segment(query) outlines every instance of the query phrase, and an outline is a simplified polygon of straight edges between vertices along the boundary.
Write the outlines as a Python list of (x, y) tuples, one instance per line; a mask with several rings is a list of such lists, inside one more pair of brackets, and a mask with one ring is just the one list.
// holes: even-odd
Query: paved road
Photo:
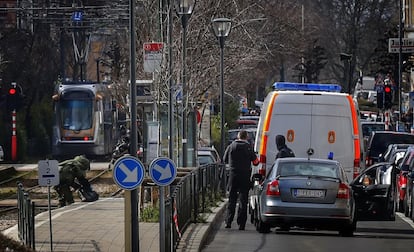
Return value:
[(218, 251), (225, 252), (253, 252), (257, 251), (264, 252), (284, 251), (295, 252), (309, 251), (326, 252), (346, 252), (373, 251), (377, 252), (394, 251), (412, 251), (414, 247), (414, 223), (399, 213), (396, 222), (387, 221), (381, 222), (359, 222), (354, 237), (340, 237), (337, 232), (329, 231), (315, 231), (293, 230), (286, 232), (272, 230), (270, 234), (261, 234), (257, 232), (252, 224), (248, 223), (245, 231), (238, 230), (236, 226), (231, 229), (225, 229), (223, 223), (216, 233), (209, 237), (208, 245), (203, 248), (201, 252), (214, 252)]

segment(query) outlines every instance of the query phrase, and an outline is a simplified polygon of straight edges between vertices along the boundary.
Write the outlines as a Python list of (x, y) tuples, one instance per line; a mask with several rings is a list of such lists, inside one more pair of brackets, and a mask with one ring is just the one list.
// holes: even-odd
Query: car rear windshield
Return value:
[(320, 176), (325, 177), (338, 178), (338, 166), (331, 164), (302, 162), (304, 163), (281, 163), (279, 167), (278, 172), (281, 177), (290, 176)]
[(384, 131), (385, 129), (385, 124), (379, 124), (371, 123), (373, 124), (368, 123), (361, 124), (362, 129), (363, 133), (363, 136), (368, 136), (374, 131)]
[(391, 133), (379, 134), (375, 134), (372, 139), (369, 149), (370, 153), (368, 154), (372, 157), (377, 157), (387, 149), (388, 145), (393, 144), (414, 144), (414, 135), (408, 134), (399, 134), (393, 133), (389, 132)]

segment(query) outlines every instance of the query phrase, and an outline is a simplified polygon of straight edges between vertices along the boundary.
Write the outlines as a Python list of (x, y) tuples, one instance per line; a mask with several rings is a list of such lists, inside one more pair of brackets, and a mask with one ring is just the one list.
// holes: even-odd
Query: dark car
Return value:
[(404, 155), (399, 163), (397, 167), (398, 168), (397, 179), (396, 177), (397, 183), (397, 206), (398, 206), (397, 210), (406, 214), (407, 215), (408, 213), (406, 193), (407, 189), (407, 182), (408, 178), (407, 178), (409, 170), (409, 167), (414, 165), (414, 145), (411, 145), (411, 146), (407, 148)]
[(405, 196), (406, 202), (405, 208), (404, 211), (405, 216), (410, 218), (410, 219), (414, 221), (414, 212), (413, 214), (414, 206), (414, 167), (412, 164), (409, 168), (407, 175), (407, 187)]
[(367, 145), (366, 160), (366, 166), (368, 167), (379, 161), (380, 154), (384, 153), (390, 144), (414, 144), (414, 135), (406, 132), (382, 131), (374, 131), (369, 138)]
[(199, 147), (197, 151), (197, 156), (199, 165), (201, 166), (209, 164), (217, 164), (221, 163), (221, 159), (216, 149), (215, 149), (213, 145), (212, 147)]
[(344, 170), (338, 161), (326, 159), (288, 158), (284, 158), (276, 160), (266, 178), (263, 178), (261, 174), (254, 174), (253, 177), (256, 182), (250, 197), (250, 207), (251, 221), (255, 226), (257, 231), (261, 233), (268, 233), (272, 227), (279, 227), (284, 231), (288, 231), (292, 227), (314, 228), (322, 230), (338, 230), (341, 236), (352, 236), (356, 226), (356, 220), (354, 217), (354, 201), (351, 188), (349, 184)]
[(393, 164), (384, 162), (379, 162), (367, 168), (354, 179), (351, 184), (354, 196), (356, 207), (356, 217), (357, 221), (390, 221), (395, 220), (396, 202), (396, 170)]

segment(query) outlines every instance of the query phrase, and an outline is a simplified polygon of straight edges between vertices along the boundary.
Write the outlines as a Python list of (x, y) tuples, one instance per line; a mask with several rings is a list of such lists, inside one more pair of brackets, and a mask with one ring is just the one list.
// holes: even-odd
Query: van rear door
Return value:
[(287, 92), (285, 93), (280, 93), (275, 97), (274, 104), (269, 121), (268, 131), (264, 133), (267, 137), (266, 150), (266, 167), (271, 168), (278, 151), (275, 142), (275, 136), (278, 134), (284, 135), (288, 146), (294, 151), (296, 157), (309, 157), (326, 159), (331, 151), (334, 156), (333, 158), (341, 163), (347, 173), (349, 181), (353, 180), (354, 152), (354, 142), (353, 125), (349, 102), (345, 95), (325, 95), (319, 92)]

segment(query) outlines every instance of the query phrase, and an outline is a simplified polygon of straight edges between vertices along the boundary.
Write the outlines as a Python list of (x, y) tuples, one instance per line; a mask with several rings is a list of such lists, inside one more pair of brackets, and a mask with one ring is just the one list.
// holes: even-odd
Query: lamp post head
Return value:
[(196, 1), (194, 0), (175, 0), (175, 9), (177, 13), (177, 15), (181, 16), (184, 15), (188, 15), (188, 16), (192, 14), (194, 6)]
[(225, 38), (229, 35), (231, 28), (231, 19), (225, 18), (217, 18), (212, 20), (212, 25), (215, 36), (219, 38), (221, 37)]
[(193, 11), (195, 4), (196, 0), (175, 0), (174, 5), (177, 14), (181, 19), (183, 29), (185, 29), (187, 25), (189, 19)]

